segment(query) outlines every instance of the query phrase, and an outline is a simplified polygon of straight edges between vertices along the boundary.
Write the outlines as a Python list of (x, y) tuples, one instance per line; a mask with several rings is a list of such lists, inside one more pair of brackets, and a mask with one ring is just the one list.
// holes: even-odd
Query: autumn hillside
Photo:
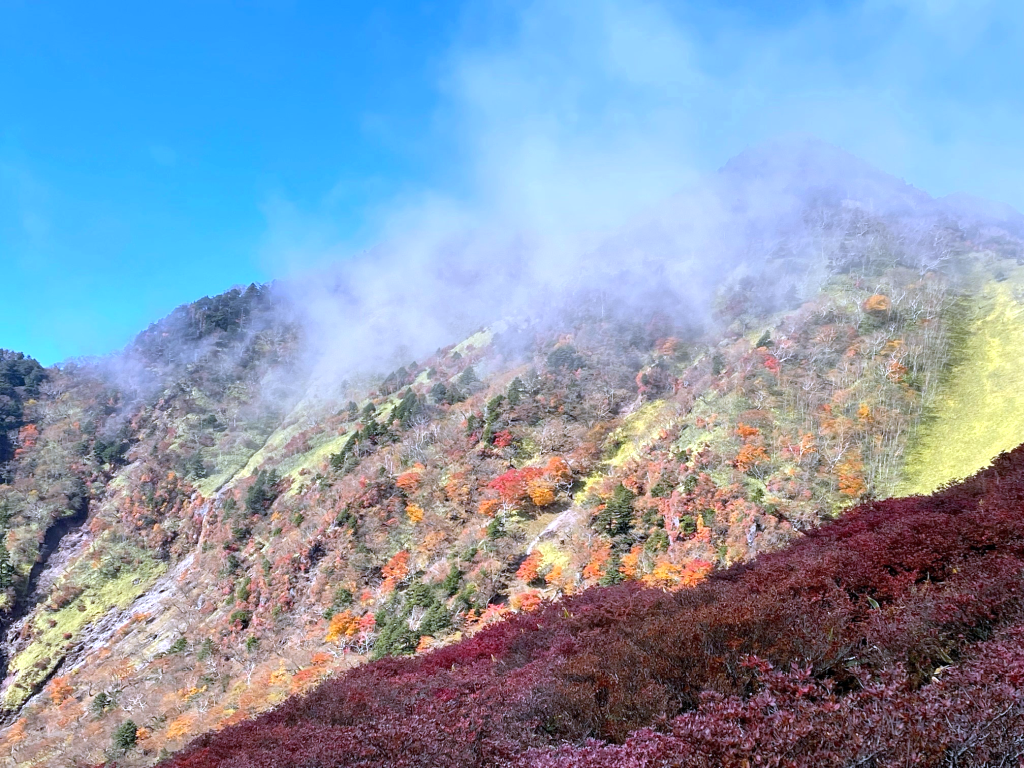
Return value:
[[(154, 765), (206, 734), (220, 734), (175, 760), (278, 766), (277, 746), (237, 752), (256, 732), (274, 732), (282, 750), (324, 749), (323, 764), (389, 764), (404, 743), (414, 764), (622, 764), (615, 752), (684, 740), (713, 764), (728, 759), (693, 740), (705, 716), (726, 734), (713, 749), (747, 750), (748, 738), (723, 723), (791, 711), (756, 706), (771, 695), (802, 711), (796, 730), (758, 726), (812, 742), (825, 714), (870, 742), (886, 728), (915, 729), (913, 718), (940, 695), (982, 723), (947, 680), (969, 691), (972, 665), (994, 657), (1016, 614), (1005, 583), (1018, 555), (1010, 504), (1017, 453), (965, 485), (924, 500), (884, 501), (910, 492), (924, 494), (968, 476), (1023, 441), (1024, 229), (1020, 215), (932, 197), (824, 144), (746, 151), (688, 197), (676, 199), (580, 256), (571, 282), (514, 283), (523, 252), (475, 253), (476, 239), (451, 248), (435, 272), (460, 287), (430, 296), (385, 255), (313, 283), (254, 285), (198, 300), (153, 323), (116, 355), (44, 368), (24, 354), (0, 351), (0, 744), (11, 765)], [(899, 698), (906, 720), (871, 721), (880, 696)], [(811, 667), (811, 678), (791, 677), (790, 663)]]
[(718, 572), (699, 586), (668, 593), (632, 582), (588, 591), (511, 617), (461, 642), (410, 660), (377, 661), (352, 671), (253, 721), (201, 738), (165, 765), (177, 768), (381, 766), (692, 766), (1014, 765), (1024, 754), (1024, 607), (1020, 583), (1024, 570), (1024, 446), (997, 459), (992, 467), (961, 484), (932, 495), (862, 505), (775, 553)]

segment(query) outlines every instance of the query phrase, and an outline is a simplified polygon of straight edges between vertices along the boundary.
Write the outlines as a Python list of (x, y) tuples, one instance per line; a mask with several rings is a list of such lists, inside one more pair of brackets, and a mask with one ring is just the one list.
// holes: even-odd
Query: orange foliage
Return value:
[(422, 521), (424, 516), (424, 511), (422, 507), (416, 504), (409, 504), (406, 508), (405, 512), (408, 519), (411, 523), (416, 524)]
[(30, 423), (19, 430), (17, 441), (19, 446), (15, 452), (15, 456), (19, 457), (25, 452), (36, 445), (39, 435), (38, 427), (34, 424)]
[(678, 349), (679, 343), (678, 339), (671, 337), (660, 339), (655, 342), (655, 350), (657, 354), (664, 356), (673, 356)]
[(528, 483), (527, 490), (529, 496), (534, 505), (538, 507), (544, 507), (552, 504), (555, 500), (555, 490), (553, 484), (547, 480), (535, 480)]
[(748, 444), (742, 446), (736, 458), (736, 467), (741, 471), (746, 472), (757, 465), (768, 461), (769, 457), (767, 453), (763, 447), (756, 445)]
[(858, 497), (866, 491), (866, 484), (863, 477), (863, 464), (858, 457), (852, 457), (838, 466), (838, 477), (839, 493), (849, 497)]
[(447, 537), (443, 531), (430, 531), (424, 538), (422, 544), (422, 550), (429, 553), (435, 551), (446, 541)]
[(433, 645), (434, 639), (431, 635), (422, 635), (417, 645), (416, 652), (419, 653), (423, 652), (427, 650)]
[(516, 574), (516, 578), (528, 583), (536, 579), (539, 575), (538, 571), (542, 564), (542, 557), (541, 553), (535, 551), (528, 556), (519, 567)]
[(408, 494), (414, 493), (420, 486), (422, 479), (423, 464), (417, 464), (413, 469), (398, 476), (395, 482), (398, 487)]
[(530, 590), (512, 596), (510, 600), (512, 607), (519, 611), (530, 612), (538, 608), (542, 602), (542, 598), (538, 591)]
[(331, 619), (325, 641), (328, 642), (336, 642), (343, 638), (350, 638), (356, 635), (359, 630), (359, 619), (349, 611), (345, 610), (334, 615)]
[(563, 568), (561, 564), (555, 563), (550, 570), (545, 576), (545, 580), (548, 585), (556, 585), (563, 575)]
[(78, 722), (82, 717), (84, 713), (84, 708), (81, 703), (70, 697), (59, 707), (58, 712), (57, 725), (61, 728), (67, 728), (70, 724)]
[(74, 693), (74, 687), (70, 685), (66, 676), (57, 676), (52, 679), (49, 686), (49, 691), (52, 702), (56, 705), (60, 705)]
[(6, 737), (5, 741), (8, 746), (12, 746), (18, 744), (26, 738), (26, 718), (22, 717), (16, 721), (14, 725), (10, 728)]
[(572, 471), (565, 459), (561, 457), (551, 457), (545, 466), (545, 473), (557, 482), (566, 482), (572, 479)]
[(760, 435), (760, 429), (741, 423), (737, 425), (736, 433), (742, 438), (746, 439)]
[(501, 501), (498, 499), (484, 499), (479, 502), (478, 510), (480, 514), (490, 517), (493, 517), (501, 507)]
[(446, 494), (451, 501), (457, 504), (464, 504), (468, 503), (471, 493), (470, 488), (468, 471), (459, 471), (451, 474), (444, 487)]
[(582, 571), (583, 578), (587, 580), (593, 580), (600, 579), (605, 573), (607, 564), (610, 559), (610, 545), (606, 545), (595, 550), (592, 555), (589, 561)]
[(409, 551), (403, 550), (394, 555), (382, 569), (385, 580), (381, 587), (383, 592), (386, 594), (394, 590), (396, 585), (406, 578), (409, 572)]
[(687, 563), (682, 572), (679, 584), (680, 587), (692, 587), (706, 580), (713, 568), (712, 564), (701, 559), (696, 559)]
[(908, 370), (903, 364), (896, 360), (890, 360), (886, 368), (886, 376), (890, 381), (897, 382), (907, 374)]
[(128, 659), (120, 659), (111, 672), (111, 676), (118, 681), (122, 681), (128, 678), (135, 670), (134, 664)]
[(863, 308), (865, 312), (881, 313), (890, 311), (892, 305), (889, 297), (882, 294), (875, 294), (868, 298), (864, 303)]

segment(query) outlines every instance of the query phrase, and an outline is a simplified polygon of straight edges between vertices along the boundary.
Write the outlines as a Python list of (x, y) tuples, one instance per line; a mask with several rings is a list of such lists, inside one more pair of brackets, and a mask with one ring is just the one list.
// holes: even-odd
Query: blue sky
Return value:
[(496, 222), (531, 228), (589, 224), (647, 206), (751, 144), (791, 131), (816, 134), (937, 195), (961, 190), (1024, 207), (1024, 3), (977, 0), (864, 0), (860, 2), (726, 3), (590, 2), (250, 2), (94, 3), (0, 1), (0, 347), (20, 349), (46, 362), (114, 350), (174, 306), (240, 284), (271, 279), (352, 255), (395, 232)]

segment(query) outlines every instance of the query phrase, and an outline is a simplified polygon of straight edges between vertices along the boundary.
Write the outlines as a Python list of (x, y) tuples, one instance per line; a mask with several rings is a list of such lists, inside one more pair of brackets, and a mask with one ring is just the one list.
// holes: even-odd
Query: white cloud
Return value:
[[(986, 97), (944, 74), (985, 76), (1022, 49), (1011, 3), (985, 2), (868, 0), (834, 10), (819, 9), (770, 27), (742, 14), (702, 14), (697, 6), (599, 0), (585, 3), (550, 1), (504, 7), (467, 25), (473, 32), (451, 50), (439, 94), (437, 139), (456, 184), (411, 192), (367, 216), (380, 247), (363, 256), (339, 239), (329, 216), (303, 213), (283, 203), (271, 208), (268, 253), (292, 266), (340, 260), (345, 264), (327, 291), (307, 280), (302, 301), (323, 330), (321, 343), (339, 367), (392, 358), (399, 340), (412, 355), (450, 341), (460, 328), (537, 303), (538, 297), (618, 274), (618, 282), (640, 293), (654, 288), (649, 276), (683, 302), (699, 303), (708, 281), (738, 267), (726, 217), (714, 200), (679, 197), (679, 193), (741, 149), (783, 133), (815, 134), (939, 195), (959, 189), (1023, 204), (1016, 168), (1024, 167), (1024, 148), (1013, 124), (1020, 125), (1021, 108), (998, 91)], [(597, 246), (627, 226), (644, 233), (609, 249)], [(787, 205), (774, 190), (755, 205), (769, 212)]]

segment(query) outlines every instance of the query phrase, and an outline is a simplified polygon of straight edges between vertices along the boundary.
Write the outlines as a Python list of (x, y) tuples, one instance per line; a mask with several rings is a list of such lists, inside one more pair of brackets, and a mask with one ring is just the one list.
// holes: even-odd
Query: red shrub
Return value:
[(469, 639), (413, 659), (386, 659), (359, 667), (259, 718), (201, 738), (167, 764), (182, 768), (290, 766), (670, 766), (876, 766), (1017, 764), (1024, 751), (1024, 620), (1020, 598), (1024, 568), (1024, 449), (1017, 449), (977, 476), (935, 495), (865, 504), (786, 549), (716, 574), (692, 589), (668, 593), (631, 583), (588, 591), (490, 626)]

